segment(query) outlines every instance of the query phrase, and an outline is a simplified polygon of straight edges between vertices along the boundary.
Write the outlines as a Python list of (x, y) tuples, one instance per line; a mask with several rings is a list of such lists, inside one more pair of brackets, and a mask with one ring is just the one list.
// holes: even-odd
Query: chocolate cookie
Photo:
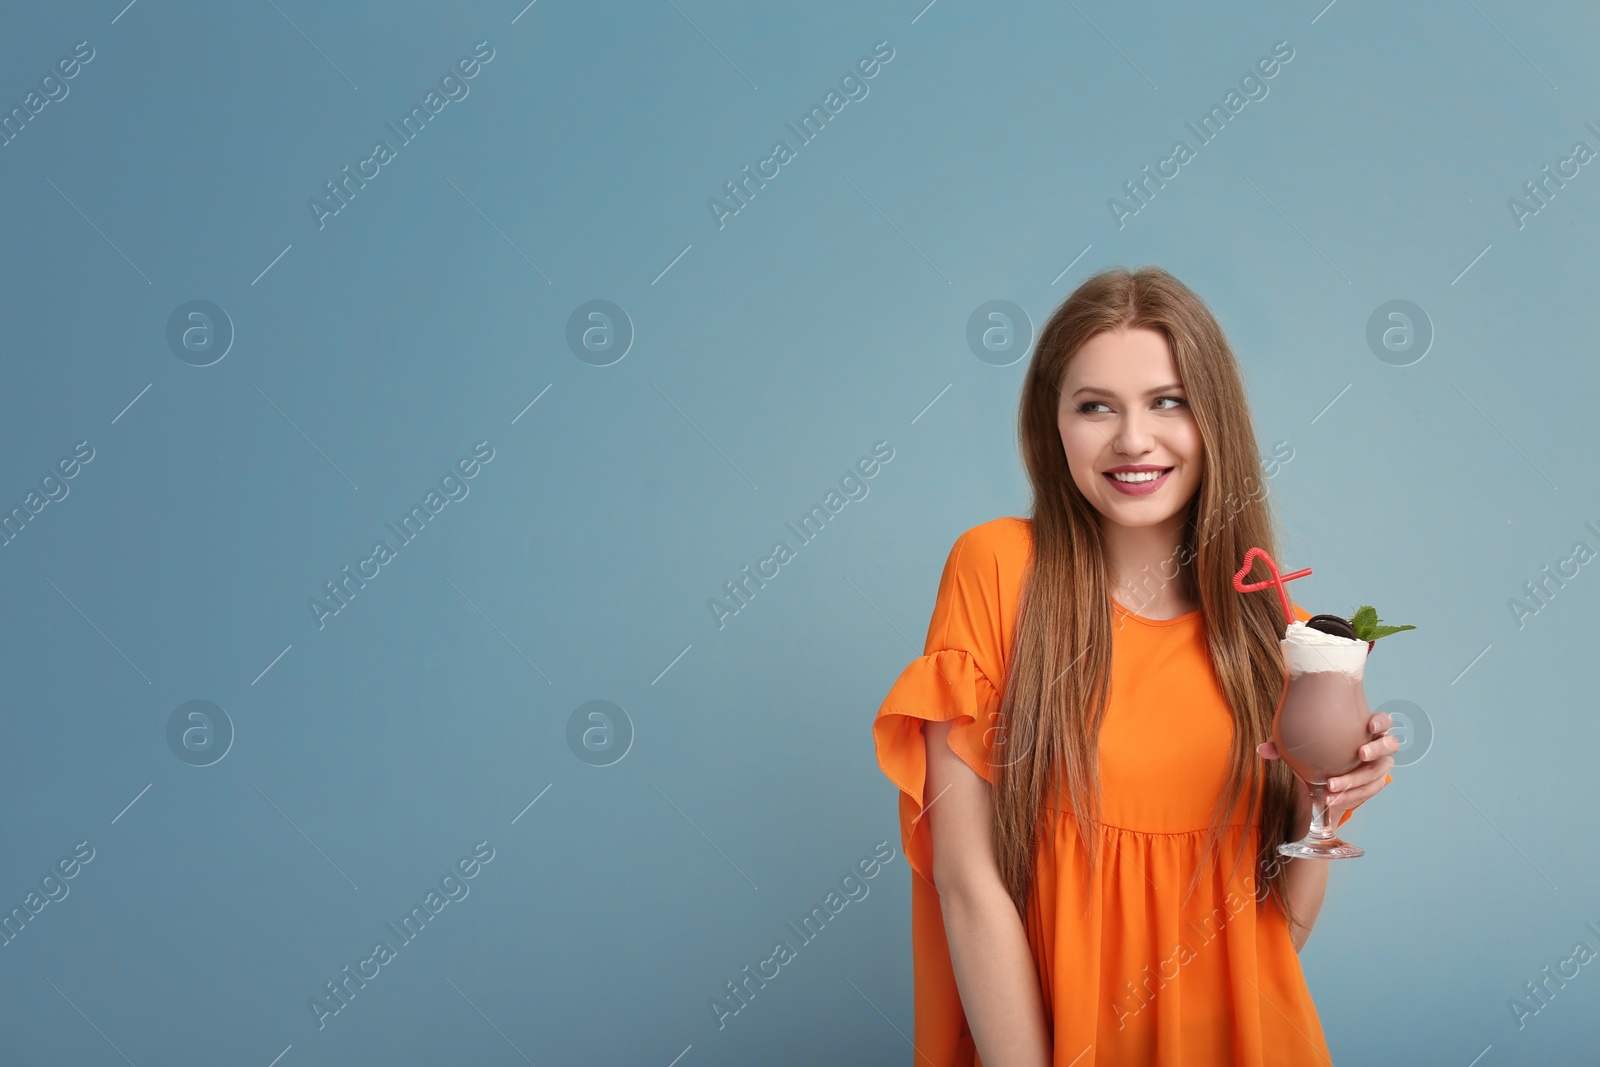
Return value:
[(1320, 614), (1312, 617), (1306, 621), (1306, 627), (1312, 629), (1332, 635), (1354, 640), (1356, 636), (1354, 629), (1348, 620), (1338, 616), (1329, 614)]

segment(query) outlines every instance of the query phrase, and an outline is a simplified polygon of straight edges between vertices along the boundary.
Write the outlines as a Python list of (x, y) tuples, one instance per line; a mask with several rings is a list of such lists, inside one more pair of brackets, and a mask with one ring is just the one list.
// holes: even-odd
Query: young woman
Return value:
[[(1242, 379), (1224, 335), (1201, 299), (1164, 270), (1099, 273), (1070, 296), (1045, 324), (1027, 372), (1020, 407), (1020, 440), (1034, 495), (1030, 519), (998, 518), (958, 537), (944, 567), (923, 655), (902, 671), (873, 722), (879, 765), (899, 789), (903, 845), (912, 870), (916, 1067), (1330, 1064), (1331, 1058), (1297, 958), (1324, 899), (1329, 862), (1278, 858), (1276, 845), (1303, 836), (1310, 822), (1310, 797), (1268, 740), (1286, 676), (1278, 643), (1285, 626), (1277, 596), (1235, 592), (1230, 580), (1251, 545), (1278, 554)], [(1398, 743), (1388, 714), (1374, 713), (1359, 768), (1332, 781), (1329, 815), (1339, 823), (1387, 784)]]

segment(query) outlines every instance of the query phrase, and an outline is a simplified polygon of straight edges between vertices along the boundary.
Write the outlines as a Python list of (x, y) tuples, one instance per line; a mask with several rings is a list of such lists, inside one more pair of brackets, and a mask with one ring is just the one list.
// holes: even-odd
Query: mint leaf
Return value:
[(1401, 631), (1416, 629), (1414, 625), (1382, 625), (1375, 608), (1368, 605), (1362, 605), (1349, 620), (1358, 640), (1373, 641)]
[(1391, 626), (1385, 625), (1374, 627), (1368, 639), (1373, 640), (1401, 631), (1415, 629), (1416, 627), (1412, 625)]

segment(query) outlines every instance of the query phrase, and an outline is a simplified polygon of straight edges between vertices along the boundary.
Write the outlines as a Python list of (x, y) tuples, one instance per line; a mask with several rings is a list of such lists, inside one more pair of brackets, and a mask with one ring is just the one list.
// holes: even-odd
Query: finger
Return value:
[(1336, 794), (1331, 794), (1328, 799), (1328, 809), (1330, 822), (1336, 820), (1339, 815), (1364, 803), (1384, 788), (1384, 783), (1380, 780), (1374, 783), (1349, 788)]
[(1394, 761), (1391, 756), (1386, 755), (1379, 759), (1362, 763), (1356, 769), (1329, 780), (1327, 787), (1330, 793), (1340, 793), (1364, 786), (1368, 783), (1381, 780), (1393, 766)]
[(1280, 757), (1275, 743), (1271, 741), (1267, 741), (1259, 745), (1257, 750), (1259, 755), (1266, 759), (1275, 759)]
[(1393, 718), (1388, 712), (1376, 712), (1369, 721), (1368, 730), (1374, 735), (1382, 734), (1393, 726)]
[(1363, 761), (1371, 761), (1386, 755), (1391, 755), (1398, 751), (1401, 743), (1399, 739), (1393, 735), (1386, 734), (1362, 746), (1357, 752)]
[(1352, 809), (1374, 796), (1385, 787), (1386, 783), (1382, 778), (1360, 782), (1353, 782), (1341, 790), (1329, 794), (1328, 800), (1329, 808), (1341, 811)]

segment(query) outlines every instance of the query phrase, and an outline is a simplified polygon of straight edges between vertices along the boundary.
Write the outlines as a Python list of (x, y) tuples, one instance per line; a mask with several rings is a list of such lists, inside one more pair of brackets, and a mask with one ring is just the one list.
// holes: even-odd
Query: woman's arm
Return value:
[(957, 988), (978, 1052), (986, 1067), (1049, 1067), (1052, 1055), (1043, 999), (1024, 925), (1000, 876), (994, 851), (991, 825), (992, 787), (953, 752), (948, 743), (950, 722), (928, 722), (924, 729), (927, 757), (924, 816), (930, 820), (935, 885), (939, 895)]
[[(1297, 953), (1302, 950), (1309, 937), (1325, 897), (1331, 861), (1296, 857), (1283, 860), (1286, 864), (1284, 891), (1291, 913), (1289, 924), (1292, 942)], [(1309, 788), (1297, 777), (1295, 781), (1297, 800), (1295, 833), (1288, 840), (1301, 840), (1309, 832), (1311, 817), (1311, 802)]]
[(1291, 939), (1297, 953), (1302, 950), (1309, 937), (1325, 897), (1331, 860), (1292, 858), (1287, 861), (1289, 865), (1285, 878), (1285, 894), (1293, 913), (1290, 922)]
[[(1379, 711), (1369, 720), (1368, 729), (1375, 739), (1359, 749), (1360, 764), (1356, 770), (1338, 776), (1329, 784), (1338, 788), (1328, 798), (1327, 819), (1335, 827), (1344, 813), (1363, 803), (1385, 787), (1392, 778), (1387, 772), (1394, 766), (1393, 754), (1399, 748), (1399, 740), (1386, 732), (1393, 726), (1392, 715)], [(1298, 953), (1308, 939), (1325, 897), (1330, 861), (1292, 858), (1285, 876), (1285, 895), (1293, 914), (1290, 920), (1291, 939)], [(1296, 776), (1297, 798), (1296, 832), (1290, 841), (1304, 838), (1309, 829), (1311, 817), (1310, 792), (1304, 782)], [(1263, 758), (1279, 758), (1275, 743), (1268, 741), (1257, 748)]]

